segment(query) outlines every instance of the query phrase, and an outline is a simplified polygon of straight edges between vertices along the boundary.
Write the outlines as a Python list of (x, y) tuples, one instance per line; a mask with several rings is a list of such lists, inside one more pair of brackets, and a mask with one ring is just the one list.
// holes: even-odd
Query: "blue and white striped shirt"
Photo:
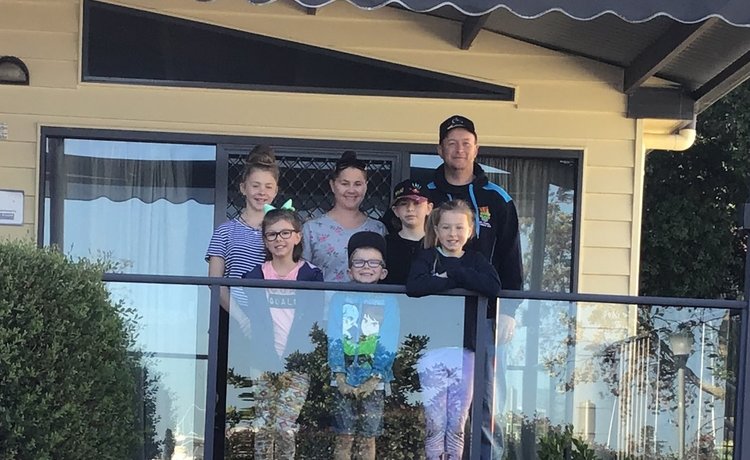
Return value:
[(256, 266), (262, 264), (265, 260), (265, 249), (261, 230), (249, 226), (235, 218), (224, 223), (215, 229), (208, 247), (206, 255), (206, 261), (212, 256), (222, 257), (225, 262), (225, 271), (224, 276), (228, 278), (240, 278)]

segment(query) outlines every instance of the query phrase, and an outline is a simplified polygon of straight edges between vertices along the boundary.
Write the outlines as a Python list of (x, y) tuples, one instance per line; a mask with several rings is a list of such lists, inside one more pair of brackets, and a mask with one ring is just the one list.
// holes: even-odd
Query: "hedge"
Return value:
[(132, 457), (139, 444), (135, 415), (138, 402), (134, 373), (137, 365), (127, 352), (131, 340), (130, 327), (118, 305), (112, 302), (101, 280), (103, 265), (85, 260), (74, 261), (53, 249), (41, 249), (29, 243), (0, 242), (0, 459), (123, 459)]

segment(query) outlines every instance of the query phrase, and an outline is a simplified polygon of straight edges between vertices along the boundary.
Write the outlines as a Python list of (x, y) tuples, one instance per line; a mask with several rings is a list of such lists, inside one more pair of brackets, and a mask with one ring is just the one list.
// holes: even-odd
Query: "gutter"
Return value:
[(694, 143), (697, 135), (696, 128), (696, 121), (694, 118), (687, 126), (682, 128), (675, 134), (662, 134), (644, 133), (643, 138), (644, 146), (646, 150), (657, 150), (680, 151), (684, 151), (691, 147)]

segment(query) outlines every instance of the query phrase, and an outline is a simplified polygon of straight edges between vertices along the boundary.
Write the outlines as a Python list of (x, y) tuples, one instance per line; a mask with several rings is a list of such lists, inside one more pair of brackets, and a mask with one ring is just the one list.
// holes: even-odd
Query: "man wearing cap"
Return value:
[(400, 230), (389, 232), (386, 238), (387, 245), (386, 258), (386, 265), (389, 269), (388, 274), (383, 284), (396, 284), (405, 285), (415, 253), (422, 247), (422, 243), (425, 233), (425, 220), (433, 208), (426, 194), (427, 190), (419, 181), (408, 179), (396, 185), (393, 192), (393, 200), (391, 209), (400, 222)]
[[(475, 220), (475, 237), (468, 243), (471, 247), (485, 255), (498, 272), (503, 289), (521, 290), (523, 283), (521, 251), (517, 211), (509, 194), (501, 187), (489, 181), (480, 165), (475, 162), (479, 148), (474, 122), (462, 115), (454, 115), (445, 120), (439, 127), (439, 143), (437, 151), (444, 163), (435, 170), (433, 180), (427, 185), (434, 206), (453, 199), (463, 199), (473, 207)], [(506, 300), (500, 302), (500, 310), (496, 320), (496, 333), (489, 336), (496, 337), (498, 344), (505, 344), (512, 338), (515, 326), (514, 317), (518, 302)], [(502, 441), (494, 442), (492, 434), (486, 432), (483, 437), (482, 458), (497, 458), (502, 455)], [(503, 403), (505, 383), (504, 376), (499, 379), (496, 397), (500, 407)], [(485, 397), (485, 413), (489, 417), (489, 406), (493, 388), (488, 388), (489, 396)], [(494, 446), (491, 457), (485, 453), (489, 442)], [(498, 356), (502, 366), (505, 356)], [(487, 360), (492, 364), (494, 355)], [(491, 352), (496, 348), (492, 342)]]

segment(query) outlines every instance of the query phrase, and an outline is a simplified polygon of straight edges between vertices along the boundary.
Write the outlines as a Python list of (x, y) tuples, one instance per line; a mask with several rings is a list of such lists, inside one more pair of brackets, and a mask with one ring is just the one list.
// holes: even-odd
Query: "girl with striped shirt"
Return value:
[[(258, 145), (250, 153), (246, 162), (239, 188), (245, 199), (245, 207), (237, 217), (226, 222), (215, 229), (206, 254), (209, 265), (208, 275), (212, 277), (240, 278), (246, 273), (265, 261), (265, 248), (261, 228), (264, 215), (264, 205), (272, 203), (278, 192), (279, 169), (272, 148), (266, 145)], [(229, 291), (224, 287), (221, 291), (221, 305), (229, 309)]]

